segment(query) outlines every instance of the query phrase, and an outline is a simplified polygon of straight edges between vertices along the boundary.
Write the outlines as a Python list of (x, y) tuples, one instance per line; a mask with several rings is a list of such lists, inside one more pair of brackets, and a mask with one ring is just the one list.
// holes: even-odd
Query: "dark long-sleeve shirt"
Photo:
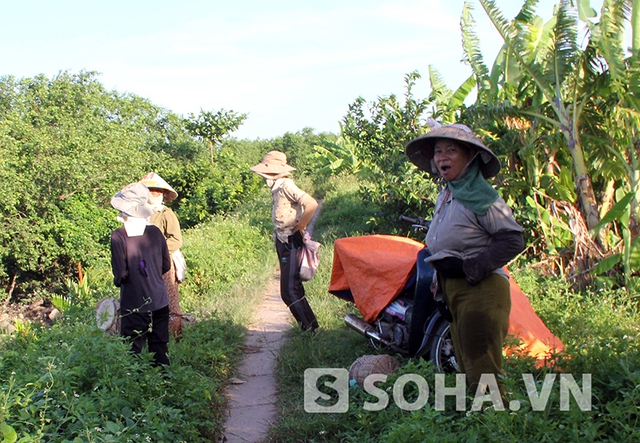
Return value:
[(111, 235), (111, 260), (115, 286), (120, 287), (121, 303), (121, 308), (123, 312), (134, 310), (141, 312), (155, 311), (168, 305), (168, 298), (162, 275), (171, 269), (171, 260), (166, 241), (161, 231), (153, 225), (147, 225), (142, 236), (128, 237), (124, 226), (117, 229)]
[[(477, 256), (491, 246), (497, 233), (512, 232), (520, 234), (520, 241), (505, 245), (504, 264), (521, 252), (524, 244), (521, 237), (523, 230), (514, 219), (511, 210), (502, 198), (498, 198), (484, 216), (478, 216), (456, 199), (445, 189), (439, 194), (433, 219), (426, 237), (426, 243), (432, 255), (424, 261), (433, 262), (449, 257), (454, 257), (466, 260)], [(508, 279), (508, 274), (499, 266), (492, 271)]]

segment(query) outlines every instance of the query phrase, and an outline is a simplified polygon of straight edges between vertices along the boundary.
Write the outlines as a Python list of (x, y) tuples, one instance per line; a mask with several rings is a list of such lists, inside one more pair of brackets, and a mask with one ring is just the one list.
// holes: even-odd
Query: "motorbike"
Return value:
[[(346, 315), (344, 320), (347, 326), (367, 338), (371, 346), (378, 350), (396, 353), (403, 356), (430, 359), (438, 370), (444, 372), (454, 372), (458, 371), (453, 344), (450, 332), (450, 326), (444, 304), (436, 301), (432, 292), (435, 269), (423, 260), (431, 255), (427, 247), (422, 247), (415, 258), (415, 269), (399, 292), (379, 313), (373, 320), (367, 321), (362, 317), (367, 317), (358, 306), (361, 315), (351, 313)], [(430, 222), (420, 219), (400, 216), (400, 220), (412, 223), (413, 229), (427, 231)], [(330, 291), (335, 295), (345, 299), (337, 292)], [(376, 294), (366, 294), (365, 297), (374, 297)]]

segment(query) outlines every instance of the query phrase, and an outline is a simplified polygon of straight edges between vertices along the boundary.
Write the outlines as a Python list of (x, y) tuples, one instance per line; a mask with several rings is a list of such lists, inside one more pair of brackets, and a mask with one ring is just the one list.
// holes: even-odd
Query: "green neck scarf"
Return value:
[(467, 171), (461, 178), (451, 181), (447, 181), (448, 185), (452, 192), (454, 197), (464, 206), (476, 214), (481, 216), (485, 215), (488, 210), (499, 197), (497, 192), (486, 180), (483, 176), (480, 169), (480, 159), (479, 157), (472, 161)]

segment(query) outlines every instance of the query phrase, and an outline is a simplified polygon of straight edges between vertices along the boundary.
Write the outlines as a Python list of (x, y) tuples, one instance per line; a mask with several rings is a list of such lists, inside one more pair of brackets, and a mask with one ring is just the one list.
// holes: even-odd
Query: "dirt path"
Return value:
[[(225, 421), (222, 443), (261, 443), (266, 440), (269, 425), (277, 419), (276, 396), (275, 366), (280, 347), (284, 340), (284, 334), (291, 326), (293, 317), (281, 298), (280, 291), (280, 274), (277, 270), (266, 289), (264, 299), (256, 311), (253, 322), (249, 329), (245, 343), (245, 357), (239, 368), (238, 378), (234, 379), (225, 391), (228, 402), (227, 417)], [(322, 201), (318, 199), (318, 208), (306, 229), (311, 235), (322, 208)]]
[(223, 442), (230, 443), (259, 443), (265, 440), (269, 426), (277, 417), (276, 401), (275, 361), (284, 338), (284, 334), (291, 326), (292, 316), (281, 299), (279, 285), (279, 273), (276, 273), (267, 287), (264, 300), (258, 308), (254, 317), (254, 321), (247, 334), (245, 345), (245, 357), (239, 368), (239, 375), (225, 391), (228, 402), (228, 417), (226, 418)]

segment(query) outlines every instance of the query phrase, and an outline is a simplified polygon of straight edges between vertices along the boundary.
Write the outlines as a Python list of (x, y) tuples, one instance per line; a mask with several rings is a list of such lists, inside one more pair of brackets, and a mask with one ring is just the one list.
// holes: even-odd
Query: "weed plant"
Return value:
[[(264, 286), (277, 266), (271, 235), (270, 201), (267, 189), (256, 200), (246, 201), (235, 215), (220, 216), (186, 231), (184, 251), (189, 269), (186, 283), (181, 286), (182, 311), (196, 315), (196, 323), (185, 328), (181, 341), (169, 343), (171, 366), (161, 369), (153, 367), (150, 354), (131, 355), (121, 337), (105, 335), (95, 327), (95, 301), (119, 293), (112, 283), (108, 260), (89, 269), (83, 282), (66, 282), (67, 293), (57, 301), (64, 313), (51, 327), (16, 321), (15, 332), (0, 335), (0, 434), (6, 442), (213, 442), (220, 437), (224, 406), (222, 390), (239, 362), (245, 329)], [(332, 271), (333, 243), (337, 238), (375, 233), (371, 220), (380, 220), (368, 201), (362, 200), (357, 179), (345, 175), (335, 182), (311, 182), (302, 178), (299, 184), (322, 200), (322, 211), (315, 225), (314, 238), (322, 243), (320, 268), (314, 279), (304, 285), (321, 327), (316, 334), (301, 333), (298, 328), (292, 328), (278, 358), (279, 405), (281, 417), (270, 429), (271, 442), (472, 442), (639, 441), (640, 363), (637, 300), (626, 291), (607, 290), (575, 292), (562, 280), (542, 277), (526, 266), (512, 272), (540, 317), (565, 345), (564, 352), (554, 356), (559, 365), (556, 369), (538, 368), (530, 358), (512, 356), (505, 359), (509, 394), (523, 406), (520, 411), (458, 411), (448, 402), (443, 411), (435, 410), (432, 400), (416, 411), (401, 410), (393, 401), (379, 412), (365, 410), (363, 404), (377, 400), (354, 384), (350, 389), (349, 410), (343, 414), (311, 414), (304, 412), (303, 381), (305, 368), (348, 368), (358, 356), (377, 353), (362, 336), (344, 326), (343, 318), (356, 307), (327, 293)], [(558, 372), (592, 375), (592, 409), (584, 412), (575, 406), (568, 411), (559, 410), (558, 389), (552, 390), (546, 409), (533, 411), (520, 374), (532, 374), (539, 389), (546, 375)], [(399, 358), (402, 368), (378, 387), (390, 393), (396, 379), (403, 374), (420, 374), (432, 386), (434, 368), (427, 361)], [(408, 402), (418, 394), (409, 384), (404, 393)], [(453, 375), (447, 375), (447, 386), (453, 386)]]

